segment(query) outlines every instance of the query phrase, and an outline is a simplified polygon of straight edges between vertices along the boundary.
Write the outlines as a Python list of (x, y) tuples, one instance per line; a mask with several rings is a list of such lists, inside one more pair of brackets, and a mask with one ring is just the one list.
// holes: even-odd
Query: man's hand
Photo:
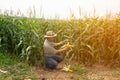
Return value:
[(67, 47), (69, 49), (73, 49), (71, 48), (75, 46), (74, 45), (70, 45), (69, 42), (68, 43), (62, 46), (61, 48), (63, 48)]
[(65, 42), (64, 41), (60, 41), (59, 44), (59, 45), (63, 45)]
[(65, 52), (66, 51), (70, 50), (70, 47), (66, 46), (64, 48)]

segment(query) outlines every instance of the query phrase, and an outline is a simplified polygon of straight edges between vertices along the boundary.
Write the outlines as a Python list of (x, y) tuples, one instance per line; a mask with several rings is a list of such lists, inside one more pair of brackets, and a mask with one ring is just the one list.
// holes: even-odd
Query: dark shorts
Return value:
[(56, 55), (55, 56), (47, 57), (45, 57), (45, 64), (46, 68), (53, 69), (55, 69), (60, 62), (63, 61), (63, 57)]

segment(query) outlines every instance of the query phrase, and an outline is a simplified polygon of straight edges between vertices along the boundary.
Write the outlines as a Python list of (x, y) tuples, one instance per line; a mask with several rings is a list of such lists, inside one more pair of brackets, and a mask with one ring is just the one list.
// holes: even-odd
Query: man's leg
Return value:
[(56, 68), (58, 64), (55, 60), (50, 57), (46, 57), (45, 60), (45, 62), (46, 68), (55, 69)]
[(59, 63), (62, 61), (63, 61), (63, 57), (61, 56), (56, 55), (54, 56), (50, 57)]

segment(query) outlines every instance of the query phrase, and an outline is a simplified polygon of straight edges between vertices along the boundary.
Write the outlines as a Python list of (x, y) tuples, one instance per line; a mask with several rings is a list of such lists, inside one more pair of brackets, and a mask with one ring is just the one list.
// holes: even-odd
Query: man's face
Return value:
[(56, 37), (52, 37), (48, 38), (49, 41), (53, 42), (55, 38)]

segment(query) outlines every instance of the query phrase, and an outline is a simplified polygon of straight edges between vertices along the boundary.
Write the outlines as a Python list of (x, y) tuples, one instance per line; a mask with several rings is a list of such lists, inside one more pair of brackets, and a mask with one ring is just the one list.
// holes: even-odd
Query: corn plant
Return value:
[[(38, 64), (38, 63), (43, 64), (44, 59), (43, 48), (44, 36), (47, 30), (52, 30), (59, 35), (55, 39), (56, 42), (63, 40), (67, 40), (71, 43), (74, 44), (73, 50), (70, 52), (68, 58), (72, 57), (72, 60), (74, 60), (79, 63), (81, 63), (87, 65), (92, 65), (96, 63), (102, 64), (105, 65), (114, 66), (112, 65), (120, 66), (120, 31), (119, 33), (120, 27), (120, 14), (116, 14), (115, 16), (110, 17), (110, 15), (105, 18), (100, 18), (95, 16), (91, 18), (87, 17), (85, 17), (81, 19), (77, 19), (73, 18), (69, 20), (48, 20), (35, 18), (35, 15), (32, 19), (32, 17), (28, 18), (24, 17), (12, 17), (7, 14), (5, 15), (0, 15), (0, 40), (1, 44), (0, 45), (3, 49), (8, 51), (9, 52), (13, 55), (13, 54), (23, 57), (21, 58), (29, 63), (30, 62)], [(73, 58), (72, 55), (72, 54), (74, 54)]]

